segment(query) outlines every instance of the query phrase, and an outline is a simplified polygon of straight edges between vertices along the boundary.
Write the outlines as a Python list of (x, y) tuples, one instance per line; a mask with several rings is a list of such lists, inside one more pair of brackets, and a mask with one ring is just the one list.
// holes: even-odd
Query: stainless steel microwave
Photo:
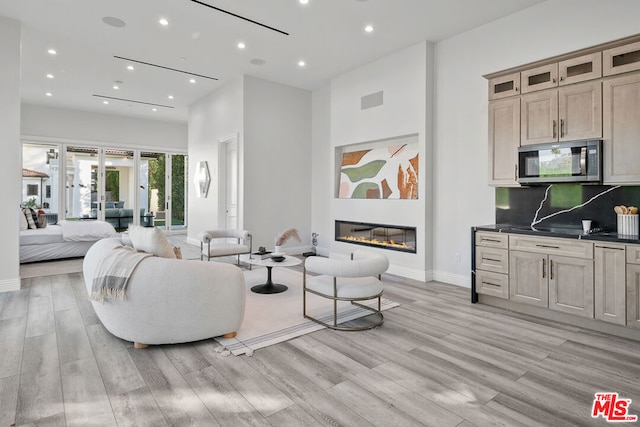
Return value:
[(602, 140), (585, 140), (583, 141), (571, 141), (523, 146), (518, 148), (518, 183), (526, 185), (535, 184), (568, 183), (589, 183), (596, 184), (602, 182)]

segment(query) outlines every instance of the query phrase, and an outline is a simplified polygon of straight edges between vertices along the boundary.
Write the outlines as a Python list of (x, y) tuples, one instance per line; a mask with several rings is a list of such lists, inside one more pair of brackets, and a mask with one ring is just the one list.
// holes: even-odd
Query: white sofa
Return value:
[[(103, 303), (92, 301), (96, 314), (107, 330), (119, 338), (134, 342), (137, 349), (150, 344), (164, 344), (190, 342), (224, 335), (233, 337), (243, 321), (245, 306), (245, 287), (243, 272), (234, 265), (222, 263), (203, 263), (198, 261), (162, 258), (154, 256), (142, 259), (129, 278), (125, 300), (108, 299)], [(123, 243), (119, 237), (102, 240), (93, 245), (85, 256), (83, 270), (87, 292), (91, 294), (92, 283), (99, 262), (106, 252)]]

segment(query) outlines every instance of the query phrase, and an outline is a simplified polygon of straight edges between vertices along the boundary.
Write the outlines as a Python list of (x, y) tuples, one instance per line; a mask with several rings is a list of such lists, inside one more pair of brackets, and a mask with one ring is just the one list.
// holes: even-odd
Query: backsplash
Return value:
[(584, 206), (554, 216), (539, 223), (538, 226), (572, 227), (581, 228), (581, 220), (588, 219), (593, 220), (592, 227), (612, 231), (616, 229), (617, 216), (613, 210), (615, 205), (640, 206), (640, 186), (624, 186), (617, 188), (611, 186), (570, 184), (553, 184), (549, 190), (549, 185), (515, 188), (496, 188), (495, 196), (496, 216), (496, 224), (507, 224), (523, 226), (527, 226), (532, 223), (548, 189), (547, 197), (537, 216), (537, 220), (560, 211), (571, 209), (593, 199)]

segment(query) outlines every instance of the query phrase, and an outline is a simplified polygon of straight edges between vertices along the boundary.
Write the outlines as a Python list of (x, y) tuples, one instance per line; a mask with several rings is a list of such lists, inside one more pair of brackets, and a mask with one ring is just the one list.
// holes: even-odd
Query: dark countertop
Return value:
[(621, 235), (614, 231), (599, 231), (586, 234), (580, 228), (576, 228), (557, 226), (552, 226), (532, 227), (523, 225), (501, 224), (476, 226), (472, 228), (477, 231), (487, 231), (529, 235), (562, 238), (572, 238), (582, 240), (611, 242), (616, 243), (621, 243), (640, 244), (640, 240), (638, 236)]

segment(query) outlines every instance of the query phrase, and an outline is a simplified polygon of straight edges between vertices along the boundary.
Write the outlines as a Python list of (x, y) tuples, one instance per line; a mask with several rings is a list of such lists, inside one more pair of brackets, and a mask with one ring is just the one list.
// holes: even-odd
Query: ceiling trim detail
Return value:
[(147, 62), (139, 60), (114, 55), (114, 58), (121, 60), (132, 62), (140, 64), (159, 68), (167, 70), (181, 73), (193, 76), (214, 80), (220, 80), (214, 77), (195, 73), (184, 70), (177, 69), (157, 64)]
[(192, 2), (212, 9), (229, 15), (231, 16), (265, 28), (284, 35), (290, 35), (289, 33), (254, 20), (234, 13), (224, 9), (219, 8), (201, 1), (197, 0), (190, 0)]
[(92, 96), (100, 98), (115, 100), (129, 102), (154, 106), (173, 109), (174, 107), (172, 106), (154, 103), (142, 101), (135, 100), (131, 99), (121, 98), (109, 96), (98, 94), (92, 94)]

